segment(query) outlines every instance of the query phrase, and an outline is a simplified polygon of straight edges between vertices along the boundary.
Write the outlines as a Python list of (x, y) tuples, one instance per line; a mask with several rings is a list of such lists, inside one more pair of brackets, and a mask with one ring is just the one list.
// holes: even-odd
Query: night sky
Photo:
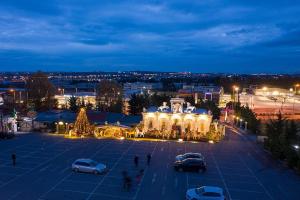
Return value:
[(37, 70), (52, 71), (121, 71), (134, 70), (212, 72), (261, 73), (289, 73), (300, 72), (300, 1), (276, 0), (173, 0), (166, 1), (119, 0), (7, 0), (0, 0), (0, 71), (33, 71)]

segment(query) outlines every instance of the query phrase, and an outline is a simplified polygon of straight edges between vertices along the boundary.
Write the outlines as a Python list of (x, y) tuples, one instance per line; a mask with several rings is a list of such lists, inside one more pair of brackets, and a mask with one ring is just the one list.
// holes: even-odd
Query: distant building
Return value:
[(161, 106), (157, 108), (151, 107), (142, 113), (143, 117), (143, 132), (156, 131), (159, 136), (171, 137), (176, 138), (176, 137), (185, 138), (192, 138), (194, 139), (199, 138), (207, 133), (210, 129), (210, 125), (212, 121), (212, 116), (204, 109), (197, 109), (193, 106), (188, 103), (186, 108), (184, 108), (185, 101), (181, 98), (172, 98), (170, 101), (170, 108), (166, 102)]
[(293, 96), (294, 94), (294, 93), (293, 89), (287, 90), (288, 89), (278, 88), (272, 88), (262, 87), (264, 88), (254, 89), (254, 93), (255, 95), (264, 96)]
[(220, 104), (220, 100), (221, 100), (224, 93), (223, 87), (219, 86), (212, 86), (194, 85), (183, 85), (182, 89), (181, 89), (177, 92), (182, 95), (189, 95), (187, 94), (193, 95), (193, 96), (195, 99), (195, 103), (200, 99), (213, 101), (214, 102), (217, 104)]
[(71, 94), (67, 94), (55, 95), (54, 97), (58, 102), (58, 108), (60, 109), (65, 108), (69, 108), (69, 99), (73, 96), (77, 98), (78, 104), (82, 102), (82, 101), (86, 104), (84, 105), (91, 104), (95, 109), (96, 105), (96, 94), (93, 92), (76, 92), (78, 93)]

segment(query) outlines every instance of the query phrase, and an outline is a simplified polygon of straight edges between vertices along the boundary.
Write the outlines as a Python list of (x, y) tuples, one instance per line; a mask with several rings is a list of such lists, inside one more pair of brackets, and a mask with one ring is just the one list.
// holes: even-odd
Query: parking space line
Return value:
[[(71, 173), (69, 174), (64, 177), (59, 181), (49, 190), (40, 196), (39, 199), (43, 198), (45, 196), (53, 190), (61, 183), (73, 174)], [(104, 149), (104, 148), (110, 144), (112, 143), (108, 143), (104, 145), (100, 148), (100, 149), (95, 152), (94, 155), (95, 155), (100, 151)]]
[(72, 180), (68, 179), (63, 181), (63, 182), (67, 182), (78, 183), (84, 183), (91, 184), (95, 184), (95, 182), (89, 181), (84, 181), (74, 180), (70, 179)]
[(215, 164), (218, 172), (225, 187), (225, 189), (227, 192), (229, 196), (229, 198), (228, 196), (229, 200), (231, 200), (231, 195), (228, 189), (228, 187), (226, 183), (223, 175), (215, 158), (214, 154), (212, 152), (212, 157)]
[(268, 191), (261, 181), (260, 181), (253, 171), (253, 170), (249, 168), (249, 167), (246, 163), (240, 156), (239, 154), (238, 157), (245, 166), (254, 177), (258, 183), (264, 190), (268, 197), (273, 200), (274, 199), (270, 193)]
[(247, 177), (255, 178), (256, 177), (252, 174), (250, 175), (246, 175), (235, 173), (224, 173), (223, 171), (223, 175), (228, 176), (234, 176)]
[[(127, 149), (127, 150), (123, 152), (122, 156), (120, 156), (120, 157), (113, 166), (111, 170), (112, 172), (117, 165), (131, 148), (132, 148), (135, 143), (133, 141), (131, 145), (130, 143), (130, 145)], [(95, 192), (98, 188), (103, 182), (110, 172), (110, 170), (103, 178), (96, 186), (87, 198), (87, 200), (89, 200), (91, 197)]]
[[(135, 200), (137, 197), (139, 192), (145, 176), (148, 170), (148, 167), (147, 167), (144, 172), (144, 174), (141, 179), (139, 186), (140, 187), (138, 187), (133, 199)], [(156, 143), (154, 147), (152, 152), (151, 153), (151, 157), (153, 157), (153, 155), (155, 152), (157, 148), (157, 144), (159, 143)]]
[(33, 168), (30, 170), (20, 175), (15, 178), (12, 179), (4, 184), (0, 186), (0, 188), (14, 181), (18, 178), (25, 175), (30, 173), (30, 172), (34, 171), (40, 167), (41, 166), (42, 166), (47, 163), (53, 160), (62, 155), (66, 152), (72, 149), (71, 147), (70, 149), (68, 149), (62, 152), (61, 153), (56, 155), (56, 156), (51, 158), (46, 161), (41, 163), (37, 166), (34, 168)]
[(241, 189), (233, 188), (229, 188), (229, 190), (233, 191), (237, 191), (246, 192), (253, 193), (264, 194), (264, 192), (252, 190)]

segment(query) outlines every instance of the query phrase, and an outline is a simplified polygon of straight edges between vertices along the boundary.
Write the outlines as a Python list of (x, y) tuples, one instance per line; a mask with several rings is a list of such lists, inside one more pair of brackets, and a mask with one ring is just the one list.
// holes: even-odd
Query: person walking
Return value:
[(16, 154), (14, 153), (11, 155), (13, 167), (14, 166), (16, 165)]
[(143, 174), (144, 176), (144, 171), (142, 168), (136, 176), (136, 181), (138, 186), (139, 185), (141, 181)]
[(126, 179), (128, 175), (127, 171), (123, 170), (125, 171), (122, 171), (123, 181), (123, 188), (126, 189), (127, 188), (127, 184)]
[(147, 155), (147, 164), (149, 167), (151, 159), (151, 154), (149, 152)]
[(132, 181), (130, 177), (128, 176), (127, 175), (125, 180), (126, 184), (126, 190), (129, 191), (131, 187)]
[(140, 157), (136, 156), (135, 155), (134, 160), (135, 167), (138, 167), (139, 162), (139, 158)]

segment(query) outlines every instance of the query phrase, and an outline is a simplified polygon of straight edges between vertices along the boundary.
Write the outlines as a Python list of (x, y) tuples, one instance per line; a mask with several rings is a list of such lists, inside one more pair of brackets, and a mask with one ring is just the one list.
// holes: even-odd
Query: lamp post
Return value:
[(268, 89), (265, 85), (262, 89), (263, 91), (264, 96), (266, 96), (266, 93)]
[(294, 87), (295, 91), (295, 95), (297, 95), (298, 94), (297, 89), (300, 85), (300, 84), (295, 84)]
[[(233, 92), (234, 104), (234, 106), (236, 102), (236, 98), (237, 98), (237, 100), (239, 103), (239, 91), (239, 87), (238, 87), (234, 85), (233, 88)], [(238, 97), (236, 97), (236, 96), (237, 93)]]
[(58, 90), (60, 93), (60, 95), (64, 95), (64, 88), (58, 88)]
[(15, 90), (14, 89), (10, 89), (10, 92), (14, 93), (13, 94), (13, 103), (15, 103)]

